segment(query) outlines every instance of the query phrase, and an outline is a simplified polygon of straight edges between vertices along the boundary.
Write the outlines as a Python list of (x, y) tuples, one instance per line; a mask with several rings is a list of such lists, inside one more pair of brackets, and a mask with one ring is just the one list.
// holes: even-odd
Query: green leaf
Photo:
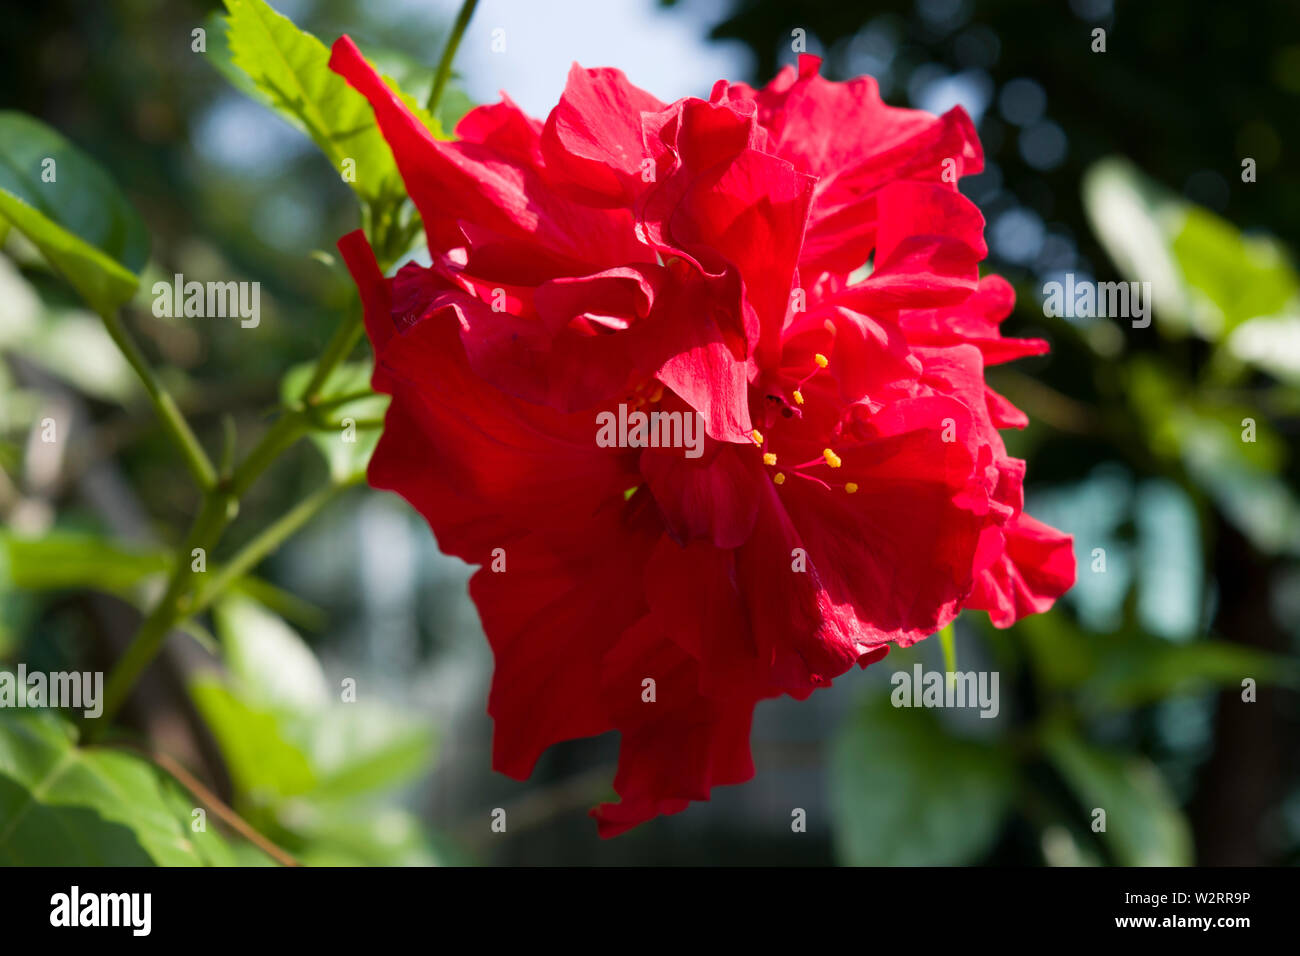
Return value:
[[(1242, 324), (1253, 319), (1300, 315), (1300, 280), (1281, 243), (1269, 236), (1246, 236), (1230, 222), (1166, 189), (1125, 160), (1110, 157), (1092, 165), (1083, 177), (1083, 202), (1094, 231), (1125, 280), (1151, 282), (1158, 318), (1167, 328), (1193, 332), (1215, 343)], [(1237, 357), (1250, 360), (1256, 356), (1245, 351)]]
[(1112, 634), (1086, 633), (1059, 612), (1027, 617), (1018, 623), (1017, 630), (1029, 653), (1036, 680), (1044, 690), (1074, 694), (1079, 706), (1090, 715), (1132, 709), (1174, 696), (1199, 692), (1216, 687), (1239, 686), (1242, 679), (1250, 676), (1259, 683), (1295, 686), (1300, 682), (1300, 666), (1290, 659), (1219, 640), (1205, 639), (1173, 641), (1129, 627)]
[(285, 797), (309, 792), (315, 784), (315, 777), (304, 750), (285, 738), (280, 716), (271, 709), (252, 705), (238, 697), (215, 678), (203, 676), (191, 681), (189, 690), (197, 708), (218, 742), (239, 797), (237, 802), (241, 810), (264, 811)]
[(431, 730), (407, 715), (376, 704), (342, 702), (327, 691), (319, 663), (305, 643), (283, 621), (244, 598), (228, 598), (218, 606), (215, 617), (229, 671), (224, 680), (209, 675), (192, 682), (191, 694), (217, 740), (236, 787), (238, 807), (259, 827), (310, 865), (427, 865), (441, 858), (415, 819), (391, 805), (390, 791), (411, 781), (431, 765), (435, 740)]
[(53, 713), (9, 711), (0, 717), (0, 861), (7, 865), (129, 866), (140, 865), (190, 866), (220, 863), (230, 857), (230, 850), (211, 828), (205, 834), (193, 834), (190, 824), (191, 801), (170, 776), (140, 757), (115, 749), (99, 747), (77, 748), (69, 725)]
[(960, 865), (976, 861), (997, 836), (1014, 787), (1016, 770), (1009, 754), (1000, 746), (951, 736), (932, 710), (892, 707), (888, 695), (871, 698), (839, 733), (832, 749), (830, 789), (837, 857), (850, 865)]
[(361, 814), (343, 809), (304, 806), (296, 809), (297, 831), (308, 841), (299, 858), (308, 866), (436, 866), (441, 859), (417, 817), (393, 806)]
[[(337, 701), (329, 692), (317, 658), (296, 633), (272, 613), (245, 598), (231, 597), (218, 604), (214, 618), (230, 674), (225, 682), (202, 680), (193, 687), (200, 710), (212, 716), (213, 727), (241, 791), (255, 793), (270, 805), (290, 795), (309, 797), (315, 801), (341, 801), (408, 782), (428, 767), (433, 755), (434, 735), (428, 728), (404, 715), (378, 706)], [(291, 771), (287, 779), (274, 764), (279, 758)], [(252, 746), (248, 736), (260, 737), (263, 746)]]
[[(225, 44), (215, 43), (214, 65), (229, 76), (233, 67), (247, 76), (260, 99), (313, 139), (341, 176), (347, 159), (355, 163), (355, 180), (349, 184), (363, 201), (374, 206), (394, 205), (406, 194), (390, 150), (377, 127), (369, 103), (328, 67), (330, 50), (311, 34), (304, 32), (261, 0), (226, 0), (229, 62), (224, 59)], [(435, 137), (442, 138), (441, 128), (435, 119), (388, 81)], [(248, 90), (246, 82), (234, 80), (241, 89)]]
[(354, 703), (329, 709), (315, 722), (313, 737), (313, 761), (321, 776), (312, 798), (333, 801), (344, 800), (402, 785), (416, 778), (430, 766), (434, 755), (435, 736), (431, 729), (393, 711)]
[(1170, 248), (1173, 237), (1181, 227), (1187, 203), (1143, 174), (1127, 160), (1111, 157), (1097, 162), (1086, 170), (1082, 180), (1082, 195), (1085, 212), (1099, 241), (1126, 280), (1151, 282), (1157, 321), (1183, 331), (1196, 320), (1190, 313), (1190, 302), (1180, 269)]
[[(28, 538), (0, 529), (0, 594), (8, 588), (31, 591), (87, 588), (133, 600), (150, 578), (169, 571), (173, 557), (166, 550), (125, 545), (92, 533), (56, 530), (38, 538)], [(318, 608), (256, 577), (244, 576), (233, 583), (232, 592), (252, 599), (308, 626), (320, 626), (322, 612)], [(221, 566), (209, 563), (208, 573), (218, 572)]]
[(1300, 308), (1288, 314), (1249, 318), (1232, 330), (1225, 344), (1228, 351), (1237, 360), (1255, 365), (1291, 387), (1292, 399), (1297, 394), (1295, 389), (1300, 389), (1300, 349), (1295, 348), (1295, 343), (1300, 341)]
[(19, 537), (11, 532), (0, 531), (0, 588), (6, 583), (23, 590), (40, 590), (84, 587), (128, 597), (144, 579), (168, 570), (170, 558), (164, 551), (131, 549), (90, 534), (57, 531), (35, 539)]
[(1197, 291), (1222, 318), (1222, 331), (1230, 331), (1248, 319), (1280, 314), (1300, 291), (1300, 281), (1291, 268), (1282, 245), (1268, 236), (1246, 236), (1232, 224), (1201, 207), (1187, 204), (1181, 228), (1172, 239), (1171, 248), (1188, 286)]
[[(1154, 361), (1134, 359), (1127, 365), (1130, 406), (1143, 418), (1152, 451), (1171, 459), (1180, 459), (1195, 482), (1212, 495), (1227, 517), (1264, 552), (1300, 554), (1300, 501), (1280, 475), (1287, 456), (1286, 442), (1250, 406), (1210, 401), (1200, 392), (1182, 388), (1168, 371)], [(1254, 440), (1244, 441), (1245, 421), (1253, 422)]]
[(1087, 634), (1066, 615), (1056, 610), (1043, 614), (1029, 615), (1017, 622), (1016, 632), (1024, 642), (1037, 683), (1047, 690), (1067, 690), (1079, 686), (1090, 676), (1097, 665), (1097, 652), (1093, 635)]
[(149, 249), (149, 238), (142, 222), (108, 176), (96, 163), (46, 125), (19, 112), (0, 111), (0, 217), (32, 241), (49, 263), (69, 281), (96, 312), (112, 311), (134, 296)]
[[(332, 479), (338, 483), (363, 475), (382, 431), (373, 425), (382, 419), (389, 403), (389, 397), (368, 391), (373, 365), (368, 361), (341, 363), (331, 372), (319, 394), (319, 401), (324, 402), (354, 394), (365, 393), (363, 397), (330, 408), (321, 415), (331, 424), (313, 431), (308, 437), (324, 455)], [(287, 404), (292, 405), (302, 393), (314, 373), (315, 363), (309, 362), (292, 367), (281, 381), (281, 398)], [(351, 431), (345, 427), (348, 420), (352, 422)]]
[(1300, 683), (1300, 666), (1290, 659), (1222, 641), (1205, 640), (1177, 643), (1148, 637), (1144, 639), (1107, 641), (1104, 647), (1098, 648), (1098, 670), (1084, 688), (1085, 698), (1092, 708), (1119, 710), (1128, 709), (1176, 695), (1192, 693), (1218, 686), (1239, 686), (1244, 678), (1252, 678), (1261, 684), (1282, 683), (1293, 687)]
[(98, 317), (85, 309), (47, 311), (38, 326), (16, 344), (17, 350), (87, 395), (102, 400), (127, 404), (138, 388), (138, 379)]
[(324, 675), (316, 658), (297, 634), (279, 617), (253, 601), (239, 595), (224, 598), (215, 608), (214, 621), (225, 655), (225, 662), (239, 688), (241, 698), (253, 705), (291, 713), (313, 712), (325, 705), (328, 694)]
[[(390, 84), (399, 87), (412, 101), (422, 104), (427, 103), (435, 80), (436, 68), (420, 61), (401, 51), (390, 48), (378, 48), (367, 46), (368, 59), (389, 79)], [(461, 118), (476, 105), (456, 83), (448, 83), (444, 88), (437, 106), (436, 117), (442, 130), (453, 130)]]
[(1188, 824), (1169, 793), (1156, 768), (1144, 758), (1107, 752), (1087, 745), (1066, 727), (1056, 724), (1043, 733), (1043, 743), (1050, 760), (1073, 790), (1091, 820), (1094, 808), (1105, 810), (1106, 829), (1101, 835), (1117, 863), (1126, 866), (1183, 866), (1192, 864), (1192, 841)]

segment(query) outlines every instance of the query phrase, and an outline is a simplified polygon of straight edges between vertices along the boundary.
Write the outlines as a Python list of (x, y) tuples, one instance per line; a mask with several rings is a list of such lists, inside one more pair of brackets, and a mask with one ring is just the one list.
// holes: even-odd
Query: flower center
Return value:
[[(772, 480), (777, 485), (783, 485), (789, 475), (811, 481), (829, 490), (842, 489), (849, 494), (857, 493), (859, 487), (855, 482), (827, 480), (831, 477), (825, 469), (833, 472), (843, 466), (843, 460), (832, 447), (824, 447), (820, 457), (792, 466), (784, 466), (773, 473)], [(825, 354), (818, 352), (813, 355), (813, 367), (795, 383), (789, 393), (791, 401), (787, 401), (782, 393), (784, 389), (779, 385), (767, 393), (763, 411), (763, 429), (770, 429), (775, 422), (775, 414), (778, 409), (784, 418), (802, 417), (802, 408), (807, 401), (802, 391), (803, 387), (820, 372), (828, 368), (831, 362)], [(778, 462), (778, 455), (769, 449), (768, 439), (757, 427), (750, 436), (761, 453), (764, 465), (775, 469)]]

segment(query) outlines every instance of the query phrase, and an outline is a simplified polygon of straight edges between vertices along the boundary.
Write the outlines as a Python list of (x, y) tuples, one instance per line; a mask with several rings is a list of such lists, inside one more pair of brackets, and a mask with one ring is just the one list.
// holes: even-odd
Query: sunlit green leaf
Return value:
[(1187, 204), (1181, 229), (1172, 238), (1172, 250), (1187, 285), (1201, 294), (1208, 306), (1222, 315), (1222, 332), (1228, 332), (1250, 318), (1277, 315), (1300, 293), (1300, 282), (1290, 265), (1283, 247), (1269, 236), (1245, 236), (1237, 227), (1201, 207)]
[(51, 712), (9, 711), (0, 715), (0, 861), (8, 865), (118, 866), (137, 865), (192, 866), (227, 862), (231, 851), (210, 825), (206, 833), (195, 834), (190, 827), (192, 801), (169, 776), (139, 756), (108, 747), (77, 748), (70, 725)]
[[(1300, 304), (1300, 280), (1282, 244), (1270, 236), (1249, 236), (1221, 217), (1180, 197), (1120, 158), (1108, 158), (1091, 166), (1083, 178), (1084, 206), (1094, 231), (1125, 279), (1151, 283), (1157, 319), (1167, 328), (1192, 332), (1216, 342), (1248, 320), (1286, 315), (1296, 318)], [(1253, 361), (1253, 354), (1241, 353), (1238, 357)]]
[(233, 595), (221, 601), (214, 610), (215, 625), (225, 654), (225, 662), (238, 686), (242, 699), (255, 705), (290, 712), (314, 711), (324, 706), (327, 699), (325, 677), (315, 656), (296, 633), (279, 617), (255, 602)]
[(260, 808), (275, 804), (284, 797), (308, 792), (315, 785), (315, 776), (302, 749), (285, 739), (279, 715), (268, 708), (260, 708), (243, 701), (216, 679), (204, 675), (191, 681), (189, 690), (197, 708), (218, 742), (237, 791), (242, 795), (241, 809)]
[(262, 828), (271, 830), (310, 865), (434, 863), (427, 837), (414, 819), (384, 803), (385, 792), (408, 783), (431, 766), (435, 736), (423, 722), (374, 703), (346, 702), (327, 691), (320, 666), (306, 644), (272, 613), (242, 598), (228, 598), (218, 606), (215, 617), (229, 673), (224, 680), (204, 676), (190, 686), (197, 705), (213, 730), (235, 783), (239, 804)]
[[(406, 194), (390, 150), (378, 129), (368, 102), (328, 67), (330, 50), (315, 37), (300, 29), (261, 0), (225, 0), (228, 11), (226, 41), (213, 44), (213, 63), (247, 92), (248, 83), (231, 75), (237, 70), (247, 77), (257, 92), (257, 97), (311, 137), (342, 177), (347, 162), (356, 175), (349, 184), (367, 204), (390, 204)], [(406, 103), (435, 135), (441, 137), (439, 123), (405, 95)]]

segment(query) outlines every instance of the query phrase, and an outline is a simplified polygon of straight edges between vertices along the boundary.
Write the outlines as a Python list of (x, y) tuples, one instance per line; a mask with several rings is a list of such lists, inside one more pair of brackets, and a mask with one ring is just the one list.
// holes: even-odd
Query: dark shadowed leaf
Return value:
[(1105, 829), (1101, 836), (1118, 864), (1128, 866), (1182, 866), (1192, 864), (1191, 830), (1155, 767), (1143, 757), (1113, 753), (1089, 746), (1065, 726), (1052, 726), (1043, 735), (1043, 742), (1050, 760), (1074, 792), (1091, 823), (1095, 810), (1105, 810)]
[(23, 113), (4, 111), (0, 113), (0, 218), (27, 237), (41, 252), (45, 259), (71, 283), (90, 306), (99, 312), (115, 309), (133, 296), (149, 251), (149, 238), (141, 220), (106, 173), (99, 166), (50, 127)]
[(831, 794), (837, 855), (842, 862), (854, 865), (958, 865), (976, 861), (998, 834), (1015, 782), (1015, 767), (1008, 754), (997, 745), (950, 736), (932, 710), (894, 708), (887, 696), (872, 698), (857, 712), (836, 739), (831, 760)]

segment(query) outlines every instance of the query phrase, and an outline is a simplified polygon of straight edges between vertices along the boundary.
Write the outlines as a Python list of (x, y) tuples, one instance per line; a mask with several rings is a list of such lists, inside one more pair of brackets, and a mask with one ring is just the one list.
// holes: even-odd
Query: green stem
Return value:
[(455, 53), (477, 5), (477, 0), (465, 0), (460, 9), (444, 48), (427, 105), (428, 112), (434, 114), (439, 103), (450, 74)]
[(100, 315), (108, 333), (141, 380), (166, 430), (181, 452), (188, 468), (202, 490), (207, 491), (216, 484), (217, 476), (216, 470), (170, 394), (158, 379), (118, 314), (113, 311), (105, 311)]
[[(194, 613), (194, 603), (189, 593), (193, 549), (202, 548), (209, 555), (238, 511), (239, 499), (279, 455), (305, 434), (309, 426), (304, 410), (289, 410), (272, 425), (228, 480), (213, 480), (206, 488), (199, 516), (176, 554), (175, 564), (163, 595), (142, 624), (107, 678), (102, 714), (87, 732), (87, 740), (97, 739), (112, 721), (146, 666), (156, 656), (169, 632)], [(362, 334), (363, 326), (359, 316), (344, 320), (319, 360), (301, 401), (311, 400), (336, 366), (350, 353)], [(208, 602), (220, 592), (209, 589)]]
[(340, 363), (353, 351), (365, 331), (361, 314), (357, 312), (349, 315), (337, 329), (321, 355), (311, 379), (298, 400), (309, 405), (324, 386), (329, 376)]
[[(238, 575), (230, 567), (249, 569), (304, 523), (344, 485), (332, 485), (305, 500), (255, 538), (213, 582), (197, 594), (192, 591), (192, 550), (202, 548), (206, 556), (213, 551), (238, 511), (241, 497), (278, 457), (308, 432), (314, 402), (334, 369), (350, 355), (364, 334), (363, 317), (359, 310), (349, 315), (338, 327), (318, 359), (311, 378), (294, 406), (285, 410), (233, 472), (220, 478), (167, 391), (162, 387), (116, 313), (103, 315), (107, 330), (144, 383), (165, 424), (186, 456), (186, 460), (204, 492), (201, 510), (180, 548), (163, 595), (144, 620), (108, 676), (100, 718), (86, 731), (88, 741), (101, 736), (124, 703), (142, 672), (157, 654), (170, 631), (212, 601)], [(477, 0), (468, 0), (459, 15), (440, 68), (443, 81)], [(432, 110), (441, 91), (439, 84), (430, 102)], [(386, 258), (380, 269), (387, 271)]]
[(351, 392), (312, 402), (311, 407), (318, 412), (330, 410), (362, 399), (373, 398), (378, 394), (369, 388)]
[(304, 417), (299, 412), (285, 412), (276, 420), (229, 478), (229, 490), (236, 499), (241, 498), (258, 478), (281, 454), (295, 443), (307, 431)]
[(326, 505), (346, 489), (358, 483), (361, 475), (344, 482), (330, 484), (313, 493), (260, 532), (249, 542), (198, 591), (189, 609), (190, 614), (200, 614), (232, 583), (247, 574), (295, 533)]
[(957, 669), (957, 658), (955, 646), (955, 639), (954, 626), (951, 622), (939, 632), (940, 641), (943, 653), (946, 674), (949, 683), (954, 683)]
[(125, 651), (108, 676), (104, 691), (102, 712), (99, 719), (88, 730), (87, 739), (92, 742), (101, 736), (126, 699), (139, 676), (156, 655), (166, 637), (183, 614), (182, 601), (192, 575), (192, 550), (203, 547), (206, 554), (229, 520), (231, 499), (221, 493), (207, 493), (198, 516), (176, 554), (174, 567), (163, 595), (143, 622)]

